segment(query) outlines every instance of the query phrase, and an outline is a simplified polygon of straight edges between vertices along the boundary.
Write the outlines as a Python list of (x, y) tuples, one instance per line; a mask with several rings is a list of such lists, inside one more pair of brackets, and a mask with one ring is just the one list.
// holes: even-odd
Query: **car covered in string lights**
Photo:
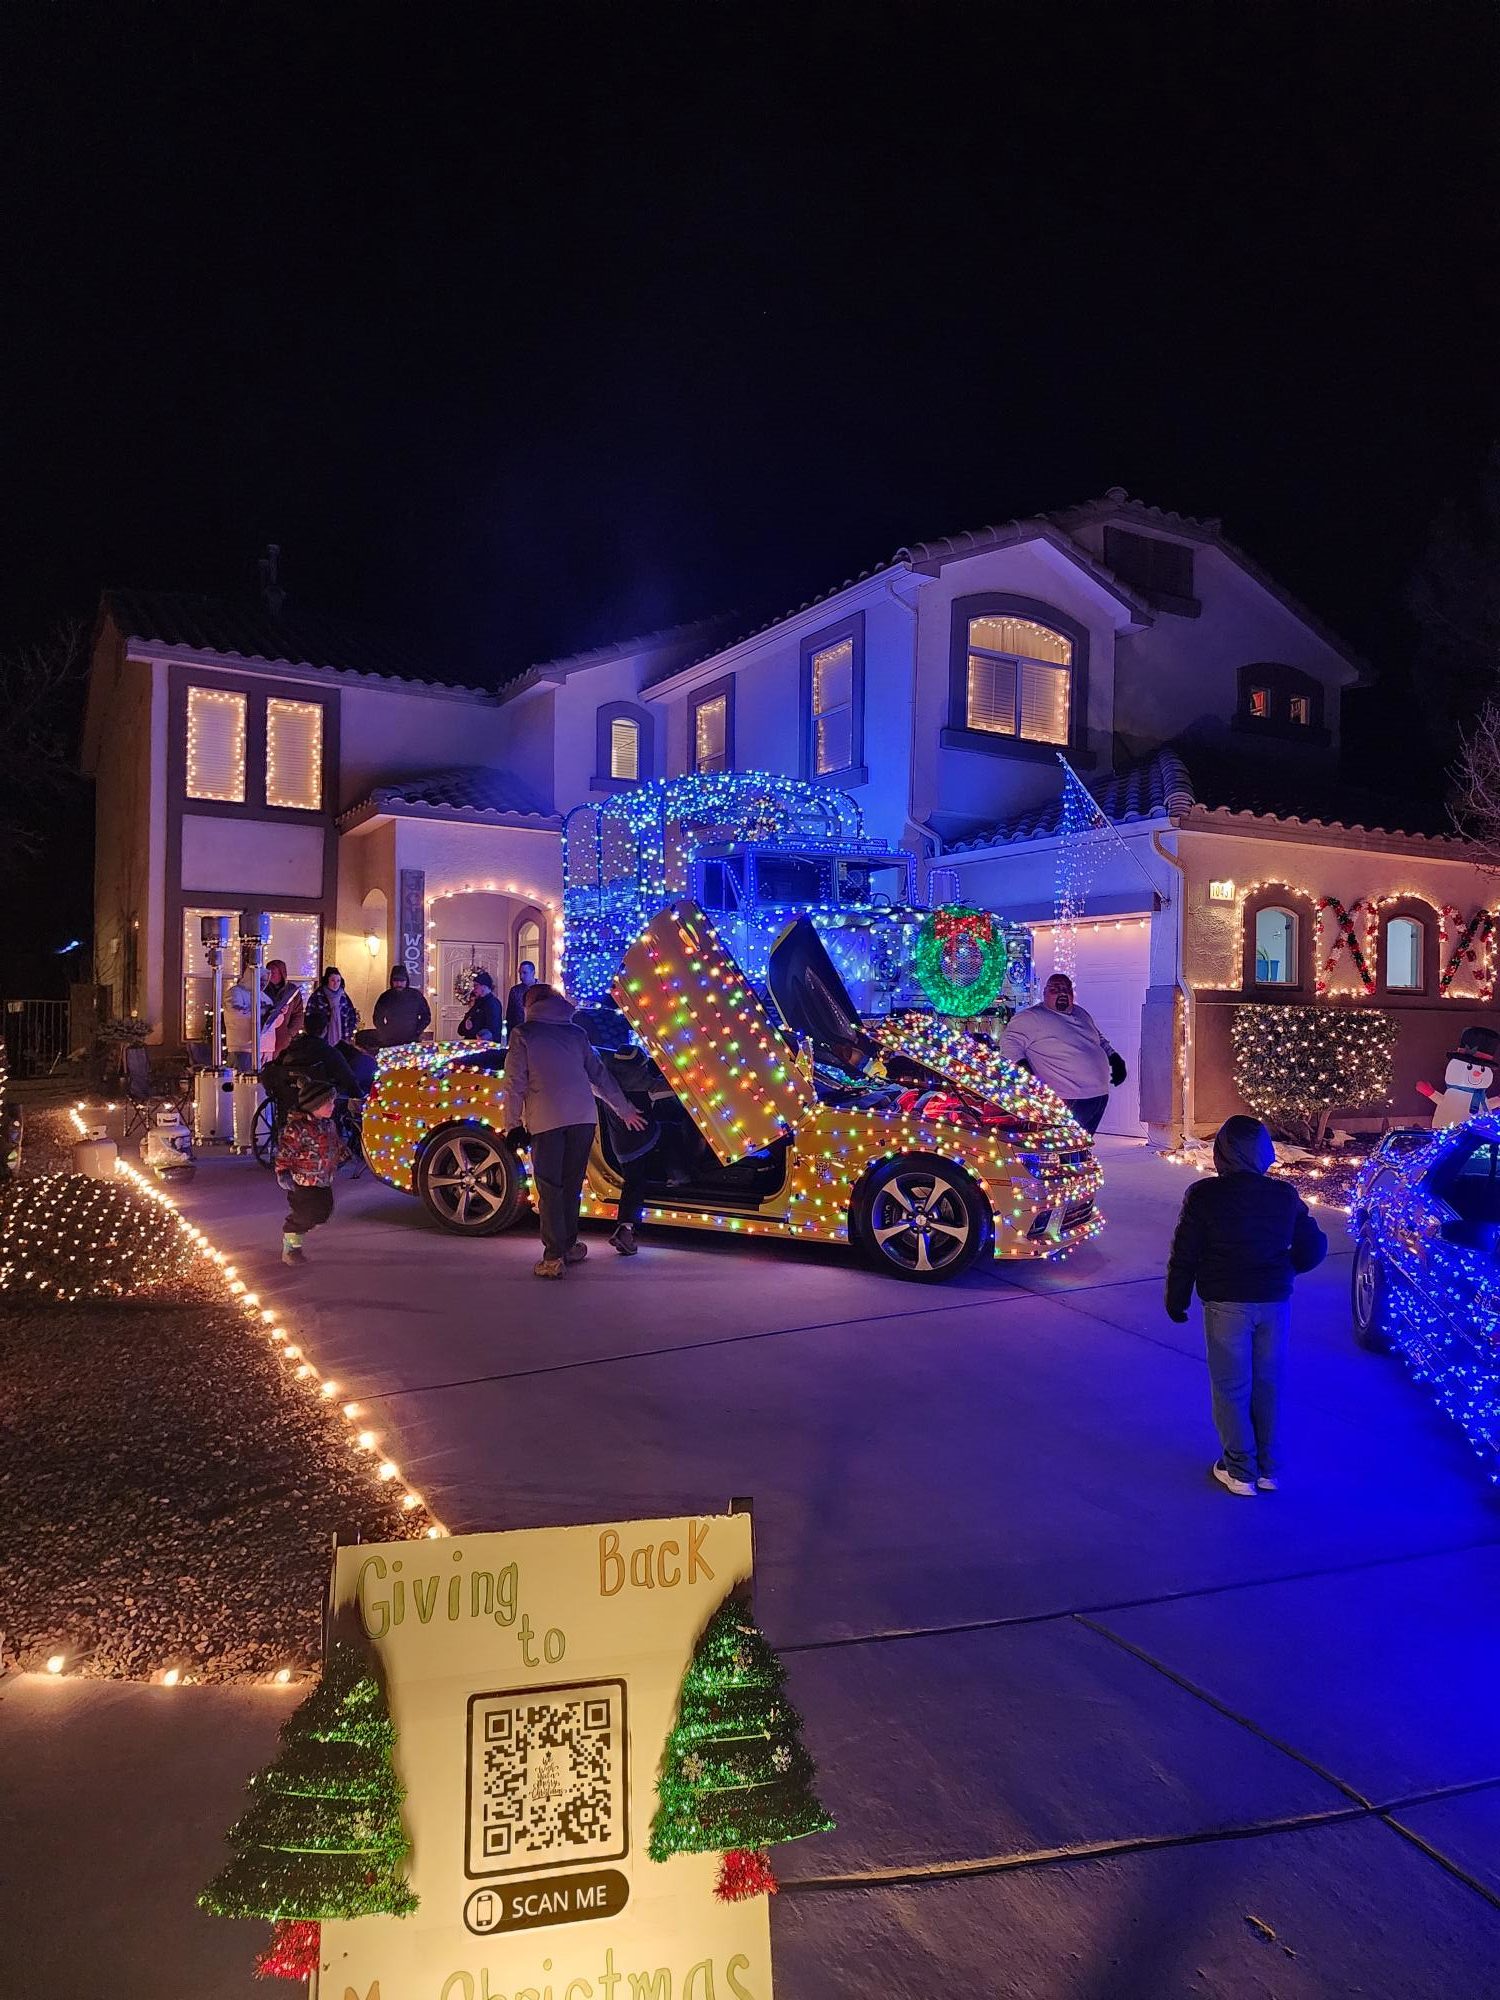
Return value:
[(1386, 1136), (1354, 1182), (1349, 1223), (1355, 1243), (1352, 1277), (1352, 1314), (1356, 1338), (1371, 1351), (1400, 1353), (1417, 1377), (1430, 1385), (1439, 1403), (1460, 1425), (1496, 1480), (1500, 1482), (1500, 1115), (1489, 1114), (1437, 1131), (1400, 1130)]
[[(684, 901), (656, 914), (627, 952), (614, 989), (618, 1005), (673, 1091), (664, 1115), (678, 1115), (693, 1136), (691, 1173), (647, 1187), (645, 1219), (652, 1223), (855, 1246), (877, 1269), (922, 1283), (954, 1279), (981, 1257), (1038, 1258), (1064, 1254), (1103, 1227), (1095, 1205), (1101, 1177), (1090, 1139), (1052, 1091), (961, 1031), (928, 1017), (891, 1018), (867, 1029), (808, 918), (790, 924), (769, 954), (767, 1001), (758, 997), (699, 906)], [(366, 1161), (390, 1184), (419, 1194), (441, 1225), (480, 1237), (511, 1227), (527, 1204), (526, 1166), (505, 1140), (500, 1053), (440, 1049), (385, 1063), (363, 1117)], [(622, 1179), (607, 1120), (601, 1120), (584, 1190), (584, 1215), (612, 1218)]]

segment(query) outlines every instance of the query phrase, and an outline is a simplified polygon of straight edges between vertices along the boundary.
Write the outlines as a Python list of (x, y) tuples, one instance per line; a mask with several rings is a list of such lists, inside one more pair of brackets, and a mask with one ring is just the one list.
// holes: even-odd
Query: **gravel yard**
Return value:
[[(35, 1667), (62, 1652), (69, 1672), (142, 1678), (175, 1668), (183, 1679), (219, 1680), (315, 1666), (320, 1658), (320, 1612), (332, 1535), (388, 1540), (425, 1534), (430, 1522), (425, 1510), (403, 1511), (399, 1490), (379, 1484), (348, 1420), (297, 1379), (260, 1324), (229, 1297), (220, 1268), (203, 1259), (170, 1299), (60, 1305), (12, 1294), (0, 1298), (0, 1637), (5, 1665)], [(161, 1229), (178, 1228), (170, 1213), (160, 1212)]]

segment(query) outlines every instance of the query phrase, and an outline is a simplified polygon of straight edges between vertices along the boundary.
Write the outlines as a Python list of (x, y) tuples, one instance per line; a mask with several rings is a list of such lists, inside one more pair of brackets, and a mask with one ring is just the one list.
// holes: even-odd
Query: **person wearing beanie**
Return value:
[(330, 1220), (333, 1212), (333, 1180), (347, 1153), (335, 1123), (335, 1092), (327, 1083), (310, 1076), (301, 1083), (295, 1106), (282, 1121), (274, 1159), (277, 1183), (288, 1195), (288, 1209), (283, 1228), (282, 1262), (297, 1266), (305, 1262), (303, 1243), (307, 1233)]
[(1202, 1302), (1213, 1415), (1222, 1454), (1211, 1469), (1214, 1480), (1239, 1498), (1278, 1490), (1279, 1478), (1276, 1432), (1294, 1277), (1316, 1267), (1327, 1253), (1327, 1240), (1289, 1180), (1269, 1177), (1275, 1151), (1266, 1126), (1252, 1117), (1237, 1114), (1224, 1121), (1213, 1142), (1215, 1176), (1203, 1178), (1187, 1191), (1174, 1236), (1166, 1273), (1165, 1308), (1173, 1322), (1186, 1323), (1194, 1290)]
[(376, 1002), (373, 1015), (374, 1028), (382, 1048), (405, 1046), (419, 1041), (431, 1022), (430, 1008), (421, 990), (411, 984), (406, 966), (398, 963), (391, 968), (389, 985)]

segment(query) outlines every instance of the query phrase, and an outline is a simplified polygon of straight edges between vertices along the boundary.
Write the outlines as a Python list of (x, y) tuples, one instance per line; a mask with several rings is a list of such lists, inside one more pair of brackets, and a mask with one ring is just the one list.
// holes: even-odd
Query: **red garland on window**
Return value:
[(1465, 924), (1457, 907), (1446, 903), (1442, 909), (1442, 943), (1447, 952), (1439, 983), (1440, 993), (1447, 994), (1452, 983), (1464, 966), (1478, 967), (1480, 944), (1491, 944), (1491, 958), (1486, 970), (1474, 973), (1480, 985), (1480, 999), (1487, 1004), (1494, 996), (1493, 941), (1500, 922), (1495, 913), (1484, 909), (1478, 910)]
[(1338, 934), (1326, 955), (1321, 957), (1315, 977), (1315, 990), (1321, 994), (1329, 990), (1329, 978), (1341, 950), (1348, 951), (1366, 995), (1374, 993), (1376, 986), (1356, 930), (1355, 915), (1364, 906), (1364, 898), (1359, 898), (1347, 909), (1337, 897), (1324, 896), (1317, 899), (1316, 909), (1318, 922), (1319, 948), (1321, 952), (1322, 922), (1325, 912), (1332, 912), (1338, 928)]

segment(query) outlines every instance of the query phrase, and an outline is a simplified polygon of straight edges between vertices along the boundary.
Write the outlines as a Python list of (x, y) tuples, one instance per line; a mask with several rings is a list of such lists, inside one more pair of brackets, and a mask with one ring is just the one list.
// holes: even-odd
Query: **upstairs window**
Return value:
[(321, 703), (272, 698), (267, 702), (266, 799), (267, 806), (317, 811), (322, 806), (323, 710)]
[(732, 734), (730, 693), (727, 685), (705, 695), (694, 704), (691, 716), (692, 740), (692, 767), (695, 773), (706, 774), (728, 770), (732, 765)]
[(192, 685), (187, 692), (186, 791), (188, 798), (243, 803), (246, 796), (246, 730), (247, 698), (243, 693)]
[(813, 768), (816, 776), (844, 770), (854, 763), (854, 642), (850, 637), (811, 654), (810, 668)]
[(1290, 741), (1310, 738), (1325, 742), (1323, 686), (1305, 671), (1282, 663), (1264, 662), (1240, 668), (1238, 676), (1238, 705), (1235, 720), (1236, 726)]
[(1104, 561), (1121, 579), (1149, 596), (1185, 599), (1194, 597), (1194, 552), (1189, 546), (1115, 527), (1106, 527), (1104, 531)]
[(1293, 985), (1297, 983), (1297, 953), (1298, 931), (1296, 914), (1286, 908), (1270, 906), (1257, 911), (1255, 918), (1255, 980), (1258, 985)]
[(609, 776), (613, 779), (626, 782), (635, 782), (640, 776), (640, 725), (630, 718), (614, 717), (610, 724), (609, 751)]
[(971, 730), (1045, 744), (1068, 743), (1072, 685), (1073, 644), (1065, 635), (1030, 619), (1003, 614), (988, 614), (968, 620), (966, 726)]

